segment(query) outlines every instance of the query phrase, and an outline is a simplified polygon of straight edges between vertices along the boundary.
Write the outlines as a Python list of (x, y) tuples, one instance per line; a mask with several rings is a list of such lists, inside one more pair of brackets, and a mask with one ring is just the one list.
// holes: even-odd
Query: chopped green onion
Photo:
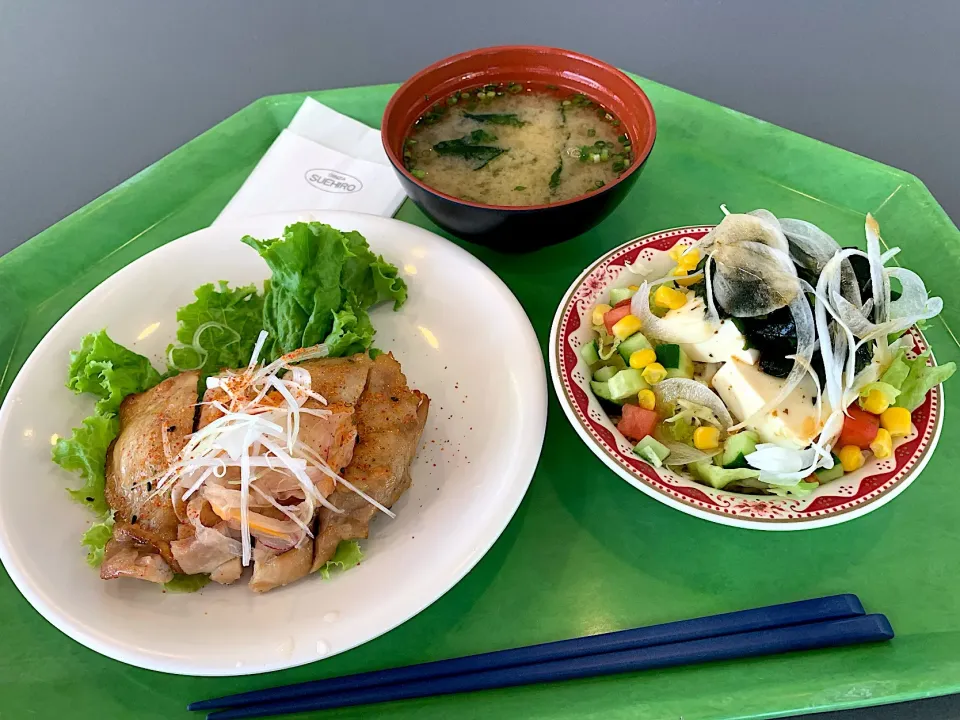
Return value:
[(449, 105), (453, 105), (457, 103), (458, 99), (456, 95), (453, 95), (447, 98), (447, 104)]
[(522, 191), (526, 189), (526, 186), (520, 185), (519, 185), (514, 188), (515, 191)]
[(413, 169), (409, 172), (415, 177), (422, 180), (425, 177), (426, 173), (423, 169)]
[(602, 180), (597, 180), (595, 183), (595, 188), (599, 189), (605, 186), (605, 182)]
[(596, 130), (593, 128), (589, 128), (587, 131), (587, 136), (592, 137), (596, 135)]
[(618, 136), (617, 140), (622, 144), (627, 144), (629, 141), (628, 135), (625, 133)]

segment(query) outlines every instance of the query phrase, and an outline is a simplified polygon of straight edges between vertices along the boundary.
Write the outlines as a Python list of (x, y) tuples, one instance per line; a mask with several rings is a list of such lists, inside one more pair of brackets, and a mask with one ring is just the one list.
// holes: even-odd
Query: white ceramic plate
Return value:
[[(943, 387), (932, 388), (923, 404), (912, 413), (913, 432), (896, 441), (894, 456), (881, 461), (871, 456), (862, 469), (822, 486), (803, 499), (740, 494), (706, 486), (685, 475), (665, 468), (655, 469), (632, 453), (632, 444), (616, 428), (589, 387), (590, 370), (579, 354), (580, 347), (594, 338), (589, 318), (595, 304), (607, 298), (610, 287), (626, 287), (639, 281), (626, 266), (635, 264), (651, 279), (663, 277), (674, 264), (667, 252), (677, 243), (689, 245), (703, 237), (711, 227), (689, 227), (663, 231), (632, 240), (603, 256), (581, 274), (569, 289), (559, 307), (552, 326), (549, 350), (551, 374), (561, 406), (581, 438), (602, 461), (630, 484), (660, 502), (694, 516), (725, 525), (764, 530), (794, 530), (821, 527), (847, 521), (877, 509), (897, 496), (918, 476), (934, 451), (943, 422)], [(910, 330), (915, 354), (927, 349), (923, 335), (915, 328)]]
[(398, 221), (354, 213), (316, 212), (313, 217), (339, 228), (362, 232), (373, 250), (397, 265), (409, 286), (409, 302), (398, 312), (383, 306), (373, 311), (377, 347), (394, 352), (412, 386), (427, 393), (432, 401), (421, 449), (412, 467), (413, 486), (394, 507), (398, 518), (377, 517), (363, 546), (366, 558), (358, 567), (324, 582), (318, 575), (259, 596), (242, 586), (209, 586), (194, 594), (166, 594), (157, 586), (135, 581), (102, 581), (86, 563), (78, 539), (91, 520), (88, 511), (71, 501), (63, 489), (77, 480), (50, 462), (51, 436), (67, 433), (94, 409), (91, 398), (74, 396), (64, 387), (69, 353), (84, 334), (106, 327), (114, 339), (151, 358), (158, 368), (175, 331), (175, 309), (191, 301), (195, 287), (222, 279), (238, 284), (263, 281), (270, 273), (255, 251), (239, 242), (242, 236), (275, 237), (304, 214), (267, 215), (195, 232), (146, 255), (104, 282), (69, 311), (38, 345), (15, 380), (0, 411), (0, 560), (23, 595), (54, 626), (91, 649), (126, 663), (166, 672), (195, 675), (240, 675), (276, 670), (315, 661), (365, 643), (406, 621), (442, 596), (479, 561), (505, 528), (523, 498), (538, 461), (546, 422), (546, 380), (539, 343), (523, 309), (505, 285), (473, 256), (430, 232)]

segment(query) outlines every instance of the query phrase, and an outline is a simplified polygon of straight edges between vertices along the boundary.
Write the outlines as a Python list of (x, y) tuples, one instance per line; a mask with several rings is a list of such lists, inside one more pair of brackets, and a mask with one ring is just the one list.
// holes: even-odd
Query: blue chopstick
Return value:
[(895, 635), (884, 615), (866, 615), (857, 617), (741, 633), (737, 634), (521, 666), (343, 692), (325, 696), (308, 697), (216, 711), (207, 716), (208, 720), (231, 720), (346, 707), (392, 701), (566, 680), (707, 662), (754, 657), (781, 653), (889, 640)]
[(374, 671), (254, 691), (190, 703), (188, 710), (208, 710), (257, 704), (430, 679), (574, 658), (589, 655), (627, 650), (827, 620), (863, 616), (865, 612), (859, 599), (854, 594), (842, 594), (620, 631), (390, 669)]

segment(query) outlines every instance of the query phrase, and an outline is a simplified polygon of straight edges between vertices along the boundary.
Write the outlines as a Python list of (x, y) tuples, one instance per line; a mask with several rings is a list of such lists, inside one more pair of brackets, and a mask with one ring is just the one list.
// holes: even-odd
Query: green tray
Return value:
[[(433, 606), (387, 635), (340, 656), (288, 671), (230, 679), (177, 677), (136, 669), (97, 655), (62, 635), (33, 611), (4, 574), (0, 575), (0, 616), (4, 621), (0, 658), (0, 716), (102, 720), (106, 718), (185, 719), (189, 700), (325, 676), (412, 663), (841, 592), (858, 593), (869, 611), (886, 612), (899, 635), (888, 645), (834, 650), (399, 703), (375, 708), (378, 718), (498, 717), (503, 718), (729, 718), (766, 717), (903, 700), (960, 691), (960, 581), (954, 570), (960, 551), (960, 493), (952, 488), (960, 455), (955, 415), (949, 407), (939, 447), (925, 472), (906, 493), (876, 512), (847, 524), (811, 531), (768, 533), (723, 527), (684, 515), (642, 495), (604, 467), (576, 435), (552, 397), (544, 453), (527, 497), (502, 537), (471, 573)], [(944, 317), (927, 332), (940, 361), (960, 360), (960, 348), (948, 328), (960, 321), (960, 235), (919, 180), (896, 170), (640, 78), (658, 114), (659, 138), (646, 170), (623, 205), (596, 229), (565, 244), (525, 256), (506, 256), (466, 245), (504, 280), (524, 305), (545, 350), (553, 314), (568, 284), (596, 257), (633, 237), (664, 228), (717, 222), (720, 202), (740, 212), (760, 207), (818, 223), (844, 243), (862, 243), (864, 212), (876, 214), (887, 239), (904, 248), (900, 261), (922, 273), (930, 289), (945, 299)], [(152, 249), (211, 223), (306, 96), (291, 94), (261, 99), (0, 259), (0, 392), (4, 392), (33, 347), (67, 309), (109, 275)], [(311, 93), (316, 99), (376, 127), (395, 85)], [(440, 232), (408, 202), (398, 218)], [(330, 718), (367, 718), (371, 708), (330, 712)]]

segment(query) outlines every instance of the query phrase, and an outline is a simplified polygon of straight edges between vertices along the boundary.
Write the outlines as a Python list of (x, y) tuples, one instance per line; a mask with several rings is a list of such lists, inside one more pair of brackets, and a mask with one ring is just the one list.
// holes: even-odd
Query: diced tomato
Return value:
[(617, 306), (604, 314), (604, 324), (608, 333), (612, 334), (614, 324), (624, 317), (630, 314), (630, 305), (625, 305), (623, 306)]
[(630, 306), (632, 302), (632, 297), (622, 300), (612, 307), (617, 308), (626, 306)]
[(880, 423), (879, 417), (861, 409), (855, 402), (847, 410), (848, 415), (844, 419), (844, 423), (836, 447), (841, 448), (848, 445), (853, 445), (863, 449), (869, 449), (871, 444), (877, 435)]
[(652, 410), (648, 410), (636, 405), (627, 404), (622, 407), (622, 418), (617, 427), (624, 436), (637, 442), (650, 434), (651, 436), (658, 421), (658, 414)]

